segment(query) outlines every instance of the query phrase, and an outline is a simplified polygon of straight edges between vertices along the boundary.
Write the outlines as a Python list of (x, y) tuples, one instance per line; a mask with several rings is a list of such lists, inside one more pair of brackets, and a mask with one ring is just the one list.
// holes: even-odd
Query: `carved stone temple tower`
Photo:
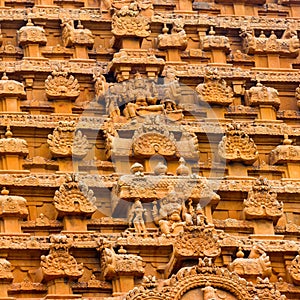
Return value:
[(300, 34), (300, 0), (60, 0), (0, 0), (0, 300), (27, 299), (40, 300), (300, 300)]

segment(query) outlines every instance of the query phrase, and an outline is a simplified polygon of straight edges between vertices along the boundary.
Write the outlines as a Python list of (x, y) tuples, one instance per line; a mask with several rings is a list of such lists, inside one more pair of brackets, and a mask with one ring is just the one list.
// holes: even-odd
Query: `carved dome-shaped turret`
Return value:
[(24, 99), (26, 99), (26, 93), (24, 89), (24, 85), (23, 84), (19, 82), (14, 80), (10, 80), (6, 75), (6, 73), (4, 73), (3, 76), (0, 81), (0, 97), (11, 96), (9, 97), (14, 96)]
[(19, 31), (18, 32), (18, 37), (19, 43), (20, 45), (33, 44), (46, 45), (47, 41), (45, 30), (41, 27), (40, 26), (36, 26), (32, 23), (31, 19), (28, 19), (26, 26), (21, 27)]

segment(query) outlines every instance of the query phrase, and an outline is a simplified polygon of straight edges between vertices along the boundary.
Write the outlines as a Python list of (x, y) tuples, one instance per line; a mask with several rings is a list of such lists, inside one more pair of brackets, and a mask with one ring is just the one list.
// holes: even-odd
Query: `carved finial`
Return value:
[(6, 72), (4, 72), (2, 77), (1, 80), (8, 80), (8, 78)]
[(6, 129), (5, 137), (8, 138), (12, 138), (13, 134), (10, 129), (10, 125), (8, 125)]
[(6, 189), (6, 187), (3, 187), (1, 191), (1, 195), (8, 195), (9, 194), (9, 190)]
[(83, 29), (84, 28), (80, 20), (78, 22), (77, 29)]
[(288, 134), (284, 134), (283, 146), (284, 145), (292, 145), (293, 142), (291, 138), (290, 140)]
[(156, 166), (155, 165), (154, 171), (155, 175), (165, 175), (167, 171), (167, 167), (164, 163), (163, 164), (160, 160)]
[(167, 34), (169, 30), (166, 23), (164, 23), (164, 26), (162, 30), (163, 34)]
[(236, 254), (237, 258), (243, 258), (244, 256), (244, 252), (243, 252), (241, 247), (239, 247), (239, 249), (237, 253)]
[(119, 254), (126, 254), (127, 252), (127, 250), (123, 248), (123, 247), (122, 245), (118, 251)]
[(32, 22), (31, 18), (28, 18), (28, 20), (26, 26), (34, 26), (33, 22)]
[(182, 156), (179, 160), (180, 165), (179, 166), (176, 170), (176, 174), (179, 176), (188, 176), (190, 173), (190, 171), (188, 167), (186, 166), (186, 162), (184, 158)]
[(215, 33), (213, 26), (210, 27), (209, 35), (215, 35), (216, 31)]
[(131, 173), (137, 175), (142, 175), (144, 171), (144, 168), (142, 164), (141, 166), (141, 164), (137, 162), (133, 164), (130, 169)]

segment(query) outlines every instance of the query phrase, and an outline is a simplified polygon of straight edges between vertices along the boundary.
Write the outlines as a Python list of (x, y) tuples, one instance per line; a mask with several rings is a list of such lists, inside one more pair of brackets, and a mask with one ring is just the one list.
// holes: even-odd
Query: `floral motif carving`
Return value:
[(244, 254), (240, 248), (237, 254), (237, 258), (228, 266), (229, 270), (233, 271), (240, 275), (240, 276), (248, 278), (252, 276), (256, 278), (259, 276), (263, 278), (270, 277), (272, 273), (272, 269), (270, 259), (265, 252), (261, 245), (254, 245), (252, 248), (248, 258), (244, 258)]
[(78, 25), (76, 29), (74, 27), (74, 21), (72, 20), (68, 20), (70, 21), (67, 21), (62, 24), (63, 28), (62, 35), (63, 45), (66, 47), (71, 47), (75, 45), (85, 45), (88, 47), (92, 47), (94, 43), (94, 37), (92, 33), (89, 29), (84, 29), (80, 21), (79, 20)]
[(134, 1), (127, 5), (123, 6), (120, 10), (115, 13), (112, 18), (112, 32), (115, 36), (122, 37), (126, 36), (135, 37), (133, 36), (140, 37), (146, 37), (150, 35), (150, 30), (149, 19), (141, 15), (140, 13), (142, 9), (138, 1)]
[(45, 45), (47, 42), (46, 34), (44, 29), (40, 26), (36, 26), (32, 23), (31, 19), (28, 19), (26, 26), (22, 27), (18, 32), (18, 37), (19, 43), (20, 45), (33, 44)]
[(280, 105), (280, 103), (279, 94), (277, 90), (273, 88), (264, 86), (264, 85), (259, 82), (255, 85), (257, 86), (252, 87), (247, 91), (246, 92), (246, 103), (251, 106), (267, 105), (271, 105), (277, 109)]
[(50, 251), (47, 256), (41, 255), (41, 266), (45, 280), (51, 280), (59, 278), (66, 278), (74, 279), (82, 276), (83, 272), (83, 265), (77, 263), (74, 257), (69, 254), (69, 250), (72, 245), (72, 239), (71, 239), (64, 235), (52, 235), (50, 238)]
[(57, 68), (57, 69), (53, 71), (51, 75), (49, 75), (45, 81), (45, 89), (48, 99), (53, 100), (60, 100), (67, 99), (74, 100), (79, 96), (80, 92), (80, 86), (76, 78), (75, 79), (73, 75), (68, 76), (68, 72), (65, 71), (61, 68)]
[(291, 145), (293, 141), (289, 138), (287, 134), (284, 135), (283, 145), (280, 145), (270, 152), (270, 163), (273, 164), (283, 164), (289, 162), (296, 162), (300, 161), (300, 146)]
[(54, 128), (53, 134), (49, 134), (47, 142), (48, 142), (51, 153), (56, 157), (69, 157), (73, 156), (75, 158), (82, 158), (87, 154), (88, 150), (88, 141), (86, 136), (82, 134), (80, 130), (76, 131), (76, 123), (73, 121), (69, 122), (65, 121), (60, 121), (58, 127)]
[(246, 164), (253, 164), (258, 158), (258, 153), (257, 148), (252, 138), (251, 138), (241, 129), (240, 124), (233, 123), (228, 125), (224, 136), (218, 146), (218, 154), (224, 159), (231, 161), (238, 162), (242, 162)]
[(252, 190), (248, 194), (248, 198), (244, 200), (244, 211), (247, 219), (270, 219), (276, 221), (282, 216), (283, 212), (283, 203), (277, 200), (277, 193), (272, 191), (271, 186), (266, 178), (259, 177), (261, 178), (257, 179), (253, 185)]
[(127, 254), (125, 248), (118, 252), (122, 252), (124, 254), (116, 254), (112, 246), (110, 245), (104, 248), (102, 252), (101, 260), (101, 264), (104, 277), (109, 280), (117, 277), (121, 275), (125, 276), (129, 276), (142, 277), (145, 271), (143, 265), (143, 261), (141, 257), (136, 255), (131, 254)]
[(163, 30), (163, 34), (158, 35), (158, 46), (160, 49), (177, 48), (181, 50), (185, 50), (187, 46), (188, 40), (186, 33), (184, 29), (184, 19), (175, 19), (172, 26), (171, 34), (168, 34), (168, 29), (165, 23)]
[(66, 176), (66, 180), (55, 193), (54, 200), (54, 204), (59, 213), (63, 215), (66, 214), (79, 214), (90, 215), (94, 213), (97, 209), (94, 204), (96, 200), (93, 191), (89, 189), (87, 185), (83, 182), (78, 182), (78, 177), (74, 174), (69, 174)]
[(290, 267), (288, 269), (294, 283), (294, 284), (299, 285), (300, 285), (300, 255), (297, 255), (293, 260), (291, 263)]
[(243, 39), (243, 50), (248, 54), (270, 53), (274, 53), (282, 55), (287, 55), (293, 57), (297, 57), (299, 53), (300, 43), (297, 35), (297, 31), (296, 24), (291, 23), (287, 29), (286, 29), (281, 38), (278, 38), (273, 30), (268, 38), (262, 31), (259, 37), (255, 37), (254, 30), (246, 28), (243, 28), (240, 35)]
[(204, 83), (200, 84), (196, 87), (196, 91), (198, 92), (200, 99), (198, 100), (206, 102), (210, 104), (215, 104), (219, 105), (226, 106), (230, 105), (233, 101), (233, 92), (231, 87), (227, 85), (226, 81), (219, 76), (217, 69), (208, 68), (205, 74)]

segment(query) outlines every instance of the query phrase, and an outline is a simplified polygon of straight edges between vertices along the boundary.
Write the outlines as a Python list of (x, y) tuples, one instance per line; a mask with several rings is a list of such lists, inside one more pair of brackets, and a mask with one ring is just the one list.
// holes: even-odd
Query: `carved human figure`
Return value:
[(146, 233), (147, 231), (144, 220), (145, 216), (146, 218), (147, 213), (139, 199), (136, 199), (131, 208), (129, 211), (128, 218), (129, 225), (133, 225), (137, 233)]
[(206, 284), (204, 288), (202, 288), (203, 294), (203, 300), (218, 300), (219, 298), (216, 293), (216, 289), (215, 289), (211, 286), (209, 282), (206, 282)]
[(168, 66), (170, 67), (165, 68), (163, 75), (165, 76), (164, 79), (165, 92), (164, 99), (168, 99), (172, 100), (176, 102), (181, 95), (180, 86), (179, 81), (176, 75), (176, 70), (172, 67)]

